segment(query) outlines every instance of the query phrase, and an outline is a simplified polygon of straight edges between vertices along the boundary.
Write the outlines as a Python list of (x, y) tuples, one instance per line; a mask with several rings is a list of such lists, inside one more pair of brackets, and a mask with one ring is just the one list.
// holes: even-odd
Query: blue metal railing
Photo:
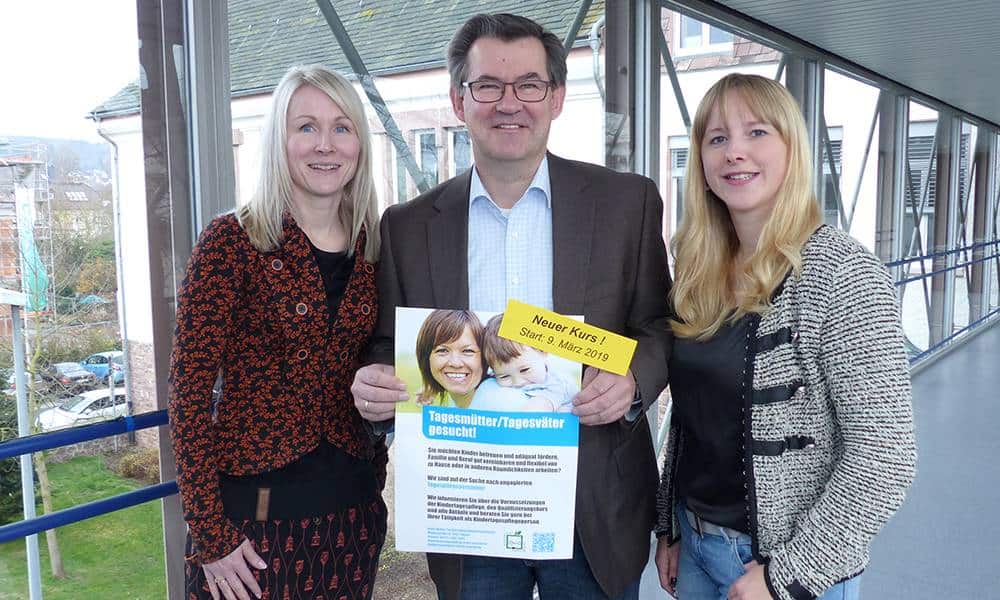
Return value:
[[(1000, 308), (991, 311), (974, 321), (955, 331), (924, 350), (912, 353), (909, 358), (911, 366), (942, 349), (972, 330), (1000, 315)], [(907, 258), (885, 263), (886, 268), (900, 267), (907, 264), (926, 261), (961, 253), (968, 253), (976, 250), (1000, 245), (1000, 239), (984, 242), (979, 242), (958, 248)], [(1000, 263), (1000, 251), (986, 256), (909, 277), (905, 277), (895, 281), (895, 286), (900, 287), (913, 282), (931, 278), (936, 275), (963, 268), (976, 264), (996, 260)]]
[[(885, 263), (886, 268), (890, 268), (910, 263), (939, 257), (976, 249), (982, 247), (1000, 245), (1000, 240), (976, 243), (962, 247), (919, 256), (909, 257), (894, 261)], [(993, 258), (998, 255), (992, 255)]]
[(995, 317), (1000, 316), (1000, 308), (997, 308), (949, 335), (926, 349), (916, 354), (911, 355), (909, 360), (911, 365), (915, 364), (925, 357), (934, 353), (948, 345), (957, 338), (991, 320)]
[[(51, 529), (176, 494), (178, 490), (176, 481), (168, 481), (58, 511), (34, 518), (0, 526), (0, 543), (16, 540)], [(48, 433), (16, 438), (0, 444), (0, 460), (12, 457), (167, 424), (168, 420), (166, 410), (162, 410)]]

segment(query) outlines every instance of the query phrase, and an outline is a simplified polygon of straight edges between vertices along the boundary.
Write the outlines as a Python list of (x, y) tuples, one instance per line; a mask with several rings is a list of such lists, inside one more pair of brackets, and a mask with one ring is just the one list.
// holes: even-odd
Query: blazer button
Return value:
[(277, 271), (282, 269), (283, 267), (283, 262), (279, 259), (276, 258), (271, 261), (271, 268)]
[(298, 315), (305, 315), (308, 311), (308, 306), (304, 303), (298, 303), (295, 309)]
[(302, 349), (298, 350), (296, 355), (299, 360), (305, 360), (308, 356), (309, 352), (305, 349)]

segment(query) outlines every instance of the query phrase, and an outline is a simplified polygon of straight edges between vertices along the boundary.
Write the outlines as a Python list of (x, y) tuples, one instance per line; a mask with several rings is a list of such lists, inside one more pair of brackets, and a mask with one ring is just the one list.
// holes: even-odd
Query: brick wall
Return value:
[[(133, 404), (133, 413), (138, 414), (158, 410), (156, 399), (156, 385), (153, 358), (152, 345), (129, 340), (129, 396)], [(139, 447), (158, 449), (158, 428), (149, 428), (136, 432), (136, 439)]]

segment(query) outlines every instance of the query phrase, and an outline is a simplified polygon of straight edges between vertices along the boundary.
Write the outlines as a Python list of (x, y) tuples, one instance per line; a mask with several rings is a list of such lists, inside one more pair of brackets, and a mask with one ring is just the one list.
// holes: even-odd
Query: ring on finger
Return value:
[(369, 407), (369, 402), (366, 398), (364, 401), (364, 410), (367, 411)]
[(220, 585), (223, 583), (227, 583), (227, 581), (225, 577), (215, 577), (214, 580), (216, 584), (216, 585)]

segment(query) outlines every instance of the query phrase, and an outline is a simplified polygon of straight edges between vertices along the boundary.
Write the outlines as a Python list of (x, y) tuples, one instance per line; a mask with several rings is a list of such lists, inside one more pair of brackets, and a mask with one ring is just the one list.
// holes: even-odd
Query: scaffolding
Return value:
[[(27, 310), (54, 310), (54, 290), (52, 274), (54, 261), (52, 230), (51, 192), (48, 171), (48, 152), (44, 144), (11, 142), (0, 138), (0, 288), (22, 291), (28, 299)], [(9, 314), (5, 314), (0, 329), (9, 331)]]

